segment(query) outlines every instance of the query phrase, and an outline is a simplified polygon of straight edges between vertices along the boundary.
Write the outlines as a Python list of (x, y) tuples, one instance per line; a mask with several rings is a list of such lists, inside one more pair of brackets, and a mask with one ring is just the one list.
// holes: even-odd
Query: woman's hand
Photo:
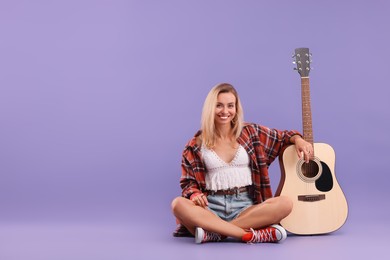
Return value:
[(191, 195), (190, 199), (195, 205), (200, 206), (204, 208), (208, 206), (208, 201), (206, 196), (202, 193), (195, 193)]
[(305, 162), (308, 163), (311, 158), (314, 158), (314, 149), (312, 144), (306, 141), (301, 137), (298, 135), (293, 135), (295, 136), (291, 137), (291, 143), (292, 141), (295, 145), (296, 150), (299, 158), (305, 157), (304, 158)]

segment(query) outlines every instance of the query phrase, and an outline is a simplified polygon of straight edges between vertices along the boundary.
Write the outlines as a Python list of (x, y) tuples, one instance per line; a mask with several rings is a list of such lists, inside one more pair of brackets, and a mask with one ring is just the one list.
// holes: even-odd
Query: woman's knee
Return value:
[(278, 206), (280, 211), (279, 211), (281, 215), (281, 218), (283, 218), (289, 215), (291, 212), (293, 208), (293, 203), (291, 199), (289, 197), (285, 196), (279, 196), (278, 199)]
[(182, 208), (186, 202), (187, 198), (186, 200), (184, 197), (177, 197), (174, 199), (173, 200), (171, 204), (171, 208), (173, 212), (176, 212)]

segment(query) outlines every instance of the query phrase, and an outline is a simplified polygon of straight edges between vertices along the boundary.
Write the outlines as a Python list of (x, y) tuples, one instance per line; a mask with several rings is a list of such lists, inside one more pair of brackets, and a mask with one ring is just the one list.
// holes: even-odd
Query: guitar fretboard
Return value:
[(311, 105), (310, 94), (310, 86), (309, 77), (301, 77), (301, 89), (302, 107), (302, 111), (303, 133), (303, 137), (306, 141), (311, 143), (312, 144), (313, 144), (314, 136), (313, 138), (312, 121)]

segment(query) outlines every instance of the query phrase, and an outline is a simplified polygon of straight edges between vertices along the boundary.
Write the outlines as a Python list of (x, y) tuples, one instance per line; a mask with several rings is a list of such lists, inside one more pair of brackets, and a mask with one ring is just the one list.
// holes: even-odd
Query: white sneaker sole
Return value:
[(273, 227), (278, 231), (280, 232), (276, 232), (277, 240), (278, 238), (278, 243), (282, 242), (283, 241), (287, 238), (287, 234), (286, 230), (281, 226), (276, 224), (271, 226), (272, 227)]
[(195, 243), (199, 244), (202, 243), (204, 235), (204, 230), (202, 228), (198, 227), (196, 227), (195, 232)]

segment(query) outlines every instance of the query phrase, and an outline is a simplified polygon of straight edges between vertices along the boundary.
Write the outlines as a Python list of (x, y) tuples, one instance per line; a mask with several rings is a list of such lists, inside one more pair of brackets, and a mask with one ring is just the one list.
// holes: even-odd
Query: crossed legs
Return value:
[(278, 223), (290, 213), (292, 209), (292, 201), (288, 198), (283, 196), (271, 198), (260, 204), (254, 205), (245, 210), (235, 219), (229, 222), (223, 220), (207, 209), (195, 205), (191, 200), (181, 197), (175, 198), (172, 203), (172, 209), (173, 213), (181, 224), (185, 226), (193, 235), (196, 227), (200, 227), (208, 231), (214, 232), (226, 236), (241, 239), (248, 229), (253, 228), (255, 229), (269, 226), (273, 224)]

